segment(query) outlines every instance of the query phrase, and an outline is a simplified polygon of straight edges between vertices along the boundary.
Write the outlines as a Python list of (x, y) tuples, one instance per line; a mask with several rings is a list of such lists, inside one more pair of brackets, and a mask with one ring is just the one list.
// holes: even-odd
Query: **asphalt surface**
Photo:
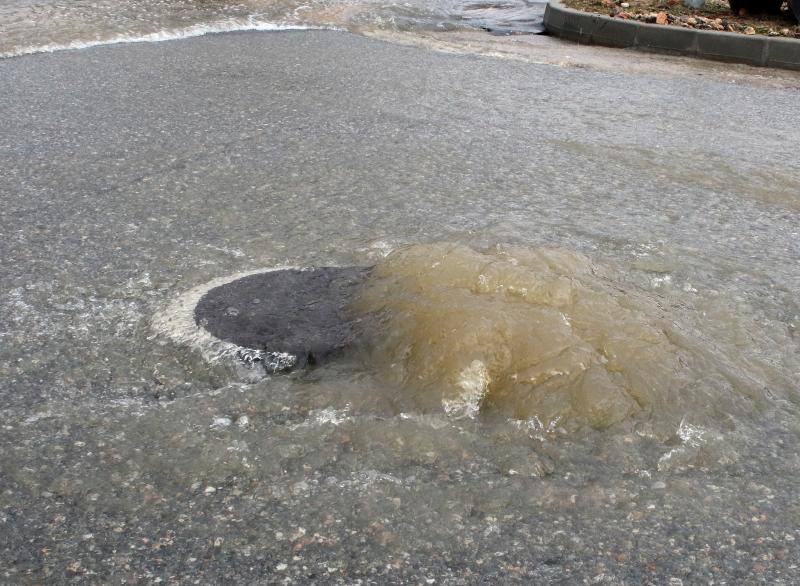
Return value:
[(624, 275), (623, 284), (655, 296), (668, 317), (695, 323), (737, 364), (766, 361), (787, 380), (797, 380), (800, 271), (800, 182), (798, 89), (734, 85), (706, 79), (571, 69), (469, 55), (448, 55), (337, 32), (230, 33), (174, 42), (112, 46), (0, 60), (0, 552), (0, 577), (7, 583), (261, 582), (386, 583), (586, 582), (603, 583), (795, 583), (800, 579), (797, 402), (785, 389), (770, 389), (750, 421), (729, 421), (698, 439), (680, 433), (667, 445), (649, 437), (646, 426), (549, 440), (510, 423), (456, 422), (398, 411), (367, 373), (334, 368), (253, 383), (153, 333), (152, 315), (182, 291), (228, 274), (274, 266), (370, 266), (400, 244), (444, 240), (484, 246), (497, 242), (569, 247)]

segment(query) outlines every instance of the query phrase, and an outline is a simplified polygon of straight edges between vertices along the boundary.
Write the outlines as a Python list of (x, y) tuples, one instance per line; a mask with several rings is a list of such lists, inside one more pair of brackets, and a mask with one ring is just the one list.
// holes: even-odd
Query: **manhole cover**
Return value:
[(246, 360), (261, 361), (269, 372), (290, 370), (308, 364), (317, 364), (347, 346), (354, 338), (353, 327), (346, 310), (360, 285), (369, 273), (370, 269), (361, 267), (322, 267), (324, 268), (278, 270), (249, 275), (211, 289), (198, 302), (194, 311), (195, 322), (215, 337), (245, 349), (240, 357)]

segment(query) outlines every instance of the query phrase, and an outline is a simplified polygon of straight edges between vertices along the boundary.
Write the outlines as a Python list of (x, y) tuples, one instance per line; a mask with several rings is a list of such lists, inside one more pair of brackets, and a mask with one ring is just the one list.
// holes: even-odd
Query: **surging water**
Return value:
[(369, 361), (394, 382), (417, 396), (420, 405), (430, 408), (440, 404), (447, 413), (474, 416), (478, 411), (503, 414), (513, 419), (538, 421), (543, 427), (582, 425), (603, 429), (628, 419), (647, 421), (662, 439), (670, 437), (688, 414), (696, 423), (727, 426), (733, 418), (748, 417), (764, 399), (763, 387), (790, 394), (790, 381), (768, 364), (748, 357), (745, 350), (703, 337), (703, 322), (684, 324), (653, 298), (631, 289), (583, 255), (563, 249), (496, 246), (484, 254), (459, 244), (417, 245), (395, 252), (375, 269), (355, 309), (375, 315), (380, 325), (368, 332)]
[(109, 0), (60, 2), (56, 0), (11, 0), (0, 5), (0, 57), (120, 42), (154, 41), (236, 30), (274, 30), (292, 28), (333, 27), (356, 31), (376, 29), (441, 30), (476, 27), (501, 32), (539, 32), (544, 3), (525, 0), (505, 0), (494, 3), (475, 3), (468, 0), (447, 0), (399, 2), (379, 2), (374, 0), (212, 0)]
[[(216, 339), (194, 320), (194, 305), (212, 288), (247, 275), (234, 275), (193, 288), (156, 313), (150, 325), (169, 354), (177, 356), (171, 345), (193, 349), (180, 360), (189, 368), (228, 380), (242, 400), (226, 406), (230, 396), (214, 394), (209, 398), (224, 415), (212, 419), (214, 428), (228, 428), (238, 421), (247, 429), (261, 420), (279, 418), (301, 442), (327, 442), (330, 436), (313, 431), (320, 425), (346, 428), (347, 437), (357, 437), (378, 468), (388, 472), (431, 452), (457, 466), (464, 433), (470, 435), (470, 448), (495, 459), (502, 453), (508, 468), (540, 476), (577, 460), (573, 450), (586, 448), (587, 436), (610, 444), (609, 457), (622, 459), (628, 472), (655, 467), (664, 472), (685, 467), (726, 465), (739, 459), (740, 444), (776, 413), (797, 402), (797, 388), (789, 374), (799, 365), (781, 346), (792, 343), (777, 331), (752, 347), (742, 342), (741, 331), (755, 335), (762, 326), (732, 310), (727, 299), (679, 290), (669, 299), (631, 284), (629, 276), (569, 249), (496, 244), (484, 249), (456, 242), (403, 246), (379, 260), (357, 292), (348, 310), (360, 337), (327, 365), (276, 379), (267, 377), (263, 369), (241, 358), (238, 346)], [(531, 449), (530, 438), (555, 459), (555, 464)], [(193, 357), (197, 350), (202, 357), (202, 368)], [(270, 290), (257, 294), (268, 302)], [(264, 391), (271, 399), (257, 398)]]

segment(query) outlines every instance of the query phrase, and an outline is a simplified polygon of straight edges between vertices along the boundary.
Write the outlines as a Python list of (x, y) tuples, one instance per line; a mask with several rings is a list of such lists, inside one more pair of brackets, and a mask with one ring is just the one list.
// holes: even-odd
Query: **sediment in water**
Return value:
[(623, 286), (613, 275), (578, 253), (563, 249), (498, 247), (481, 252), (456, 244), (415, 245), (395, 252), (373, 270), (352, 310), (371, 317), (373, 325), (364, 332), (363, 349), (371, 366), (413, 398), (421, 409), (441, 409), (461, 417), (494, 412), (517, 419), (535, 419), (545, 428), (552, 425), (606, 428), (626, 420), (649, 421), (667, 437), (688, 414), (693, 420), (727, 419), (754, 411), (766, 382), (738, 364), (736, 357), (700, 338), (696, 327), (683, 327), (650, 296)]

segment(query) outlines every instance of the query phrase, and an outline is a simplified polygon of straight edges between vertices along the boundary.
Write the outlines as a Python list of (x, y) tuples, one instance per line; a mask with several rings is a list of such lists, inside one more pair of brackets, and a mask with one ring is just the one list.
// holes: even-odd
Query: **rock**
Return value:
[(309, 486), (306, 481), (302, 480), (294, 484), (291, 489), (292, 494), (295, 495), (303, 494), (309, 490)]
[(630, 4), (626, 2), (624, 2), (620, 4), (621, 8), (625, 9), (630, 8)]
[(232, 421), (229, 417), (217, 417), (212, 420), (210, 427), (214, 429), (223, 429), (231, 425)]
[(788, 36), (790, 35), (790, 31), (788, 28), (784, 28), (780, 30), (780, 34), (784, 36)]
[(627, 19), (625, 20), (633, 18), (631, 17), (633, 16), (629, 13), (625, 12), (621, 12), (617, 14), (617, 15), (618, 18)]
[(686, 21), (690, 26), (694, 26), (696, 25), (698, 21), (693, 17), (689, 17)]
[(751, 26), (745, 28), (743, 32), (746, 35), (755, 35), (756, 33), (755, 29)]
[(656, 16), (655, 22), (660, 25), (666, 25), (668, 20), (666, 12), (659, 12)]

